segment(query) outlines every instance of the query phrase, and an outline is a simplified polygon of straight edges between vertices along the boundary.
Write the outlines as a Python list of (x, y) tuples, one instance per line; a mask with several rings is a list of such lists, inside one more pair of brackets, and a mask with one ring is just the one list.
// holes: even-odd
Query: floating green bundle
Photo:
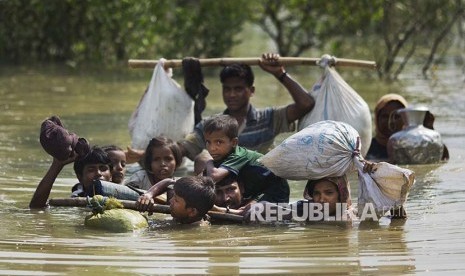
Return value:
[(93, 214), (85, 217), (85, 226), (98, 229), (106, 230), (114, 232), (127, 232), (147, 228), (148, 224), (147, 219), (140, 212), (127, 209), (122, 209), (123, 205), (116, 198), (107, 198), (97, 195), (90, 199), (89, 200), (89, 204), (91, 205)]

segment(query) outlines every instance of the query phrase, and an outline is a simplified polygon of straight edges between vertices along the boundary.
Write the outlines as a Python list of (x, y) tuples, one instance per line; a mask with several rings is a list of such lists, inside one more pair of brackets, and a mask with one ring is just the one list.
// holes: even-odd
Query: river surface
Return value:
[[(451, 273), (461, 275), (465, 273), (465, 167), (465, 97), (463, 65), (451, 64), (438, 66), (432, 79), (425, 80), (412, 69), (402, 77), (398, 84), (387, 86), (376, 79), (375, 72), (359, 69), (340, 69), (344, 79), (358, 91), (373, 109), (377, 99), (385, 93), (396, 92), (405, 96), (410, 103), (426, 104), (436, 116), (436, 127), (450, 151), (451, 158), (447, 164), (404, 166), (416, 172), (416, 182), (405, 207), (410, 217), (405, 221), (391, 221), (387, 218), (375, 223), (363, 224), (355, 222), (349, 227), (327, 224), (307, 225), (298, 223), (275, 225), (216, 224), (204, 227), (169, 227), (166, 222), (170, 217), (159, 213), (150, 218), (155, 227), (144, 231), (118, 234), (84, 228), (83, 222), (88, 210), (76, 207), (54, 207), (44, 210), (29, 210), (28, 204), (37, 184), (48, 169), (51, 159), (41, 147), (38, 140), (41, 121), (51, 115), (59, 115), (68, 129), (86, 138), (94, 145), (114, 144), (124, 147), (131, 144), (127, 124), (150, 78), (150, 70), (139, 69), (112, 71), (90, 69), (77, 72), (72, 69), (52, 66), (38, 67), (0, 67), (0, 275), (40, 275), (217, 274), (387, 274), (421, 274), (431, 272), (435, 274)], [(291, 99), (275, 79), (255, 68), (257, 91), (252, 103), (259, 106), (287, 104)], [(69, 197), (71, 187), (76, 181), (71, 166), (67, 166), (56, 181), (50, 197), (60, 198)], [(223, 110), (219, 84), (216, 75), (205, 78), (210, 91), (206, 115)], [(317, 80), (321, 72), (318, 68), (287, 68), (308, 89)], [(291, 181), (291, 200), (301, 199), (304, 182)], [(352, 199), (356, 202), (357, 180), (352, 176)], [(281, 135), (278, 142), (287, 136)]]

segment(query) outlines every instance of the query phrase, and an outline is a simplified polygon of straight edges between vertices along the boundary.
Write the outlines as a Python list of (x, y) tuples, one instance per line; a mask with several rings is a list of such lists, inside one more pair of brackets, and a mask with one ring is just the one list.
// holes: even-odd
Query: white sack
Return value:
[(177, 141), (185, 137), (188, 133), (192, 131), (194, 126), (194, 115), (193, 111), (194, 103), (190, 97), (166, 72), (163, 67), (165, 60), (160, 60), (154, 69), (153, 75), (148, 88), (141, 99), (138, 106), (131, 116), (128, 126), (132, 140), (132, 147), (138, 149), (145, 149), (151, 139), (157, 136), (162, 135)]
[(308, 126), (300, 131), (290, 136), (279, 145), (270, 151), (261, 158), (260, 162), (275, 174), (283, 178), (295, 180), (318, 179), (325, 177), (334, 177), (344, 175), (347, 171), (353, 167), (352, 162), (352, 158), (353, 154), (358, 152), (360, 147), (359, 135), (355, 129), (348, 124), (342, 122), (328, 121), (323, 121)]
[(354, 127), (360, 135), (362, 144), (361, 151), (362, 156), (365, 156), (371, 143), (372, 135), (372, 122), (370, 110), (367, 103), (363, 99), (357, 92), (346, 83), (333, 67), (326, 66), (321, 80), (315, 84), (310, 94), (315, 98), (315, 106), (312, 111), (299, 120), (298, 129), (300, 130), (311, 124), (322, 121), (327, 120), (339, 121), (347, 123)]
[(375, 163), (373, 167), (373, 172), (369, 173), (363, 172), (364, 164), (357, 158), (353, 159), (359, 175), (358, 211), (360, 216), (367, 203), (372, 204), (378, 215), (381, 216), (392, 208), (401, 206), (406, 202), (409, 192), (415, 181), (415, 175), (413, 171), (406, 169), (384, 162)]

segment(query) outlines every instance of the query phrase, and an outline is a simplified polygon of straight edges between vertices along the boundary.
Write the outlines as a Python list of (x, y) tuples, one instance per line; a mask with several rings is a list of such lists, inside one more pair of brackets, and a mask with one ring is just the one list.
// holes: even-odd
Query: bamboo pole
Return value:
[[(88, 205), (87, 198), (81, 197), (74, 198), (53, 198), (49, 199), (49, 205), (52, 206), (81, 207), (85, 207)], [(225, 221), (238, 222), (243, 222), (243, 217), (239, 215), (229, 214), (218, 212), (213, 211), (209, 211), (208, 214), (212, 219)], [(150, 206), (148, 211), (156, 213), (170, 214), (170, 208), (168, 205), (154, 204)], [(136, 201), (122, 200), (118, 200), (123, 204), (124, 208), (128, 209), (137, 210), (136, 205)]]
[[(243, 63), (249, 65), (258, 65), (262, 58), (208, 58), (206, 59), (198, 59), (201, 66), (225, 66), (234, 63)], [(356, 67), (372, 69), (376, 69), (376, 62), (372, 61), (339, 58), (335, 58), (335, 66), (348, 67)], [(321, 59), (321, 58), (290, 57), (289, 57), (279, 57), (279, 63), (286, 66), (311, 65), (316, 66)], [(128, 66), (131, 68), (146, 68), (153, 69), (158, 62), (158, 60), (150, 60), (128, 59)], [(164, 64), (164, 68), (173, 68), (182, 66), (182, 59), (173, 59), (171, 60), (166, 60)]]

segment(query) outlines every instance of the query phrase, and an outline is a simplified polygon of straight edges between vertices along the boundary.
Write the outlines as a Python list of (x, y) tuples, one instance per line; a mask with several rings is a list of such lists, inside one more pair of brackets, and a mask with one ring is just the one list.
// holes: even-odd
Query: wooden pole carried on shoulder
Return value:
[[(249, 65), (259, 65), (261, 58), (207, 58), (205, 59), (198, 59), (201, 66), (224, 66), (236, 63), (241, 63)], [(279, 57), (279, 63), (286, 66), (310, 65), (317, 66), (322, 59), (322, 58), (289, 57), (288, 57)], [(356, 67), (372, 69), (376, 69), (376, 62), (372, 61), (338, 58), (334, 58), (334, 65), (344, 67)], [(146, 68), (153, 69), (158, 62), (158, 60), (151, 60), (129, 59), (127, 64), (131, 68)], [(182, 66), (182, 59), (173, 59), (171, 60), (165, 60), (164, 65), (165, 68), (174, 68)]]
[[(55, 198), (49, 199), (49, 205), (52, 206), (83, 207), (88, 206), (87, 198), (81, 197), (77, 197), (75, 198)], [(242, 222), (243, 220), (243, 216), (232, 214), (220, 213), (222, 212), (209, 211), (208, 214), (212, 219), (221, 221)], [(157, 204), (153, 204), (148, 211), (156, 213), (170, 214), (170, 206), (166, 205)], [(123, 204), (124, 208), (128, 209), (137, 210), (136, 205), (136, 201), (122, 200), (118, 200)]]

